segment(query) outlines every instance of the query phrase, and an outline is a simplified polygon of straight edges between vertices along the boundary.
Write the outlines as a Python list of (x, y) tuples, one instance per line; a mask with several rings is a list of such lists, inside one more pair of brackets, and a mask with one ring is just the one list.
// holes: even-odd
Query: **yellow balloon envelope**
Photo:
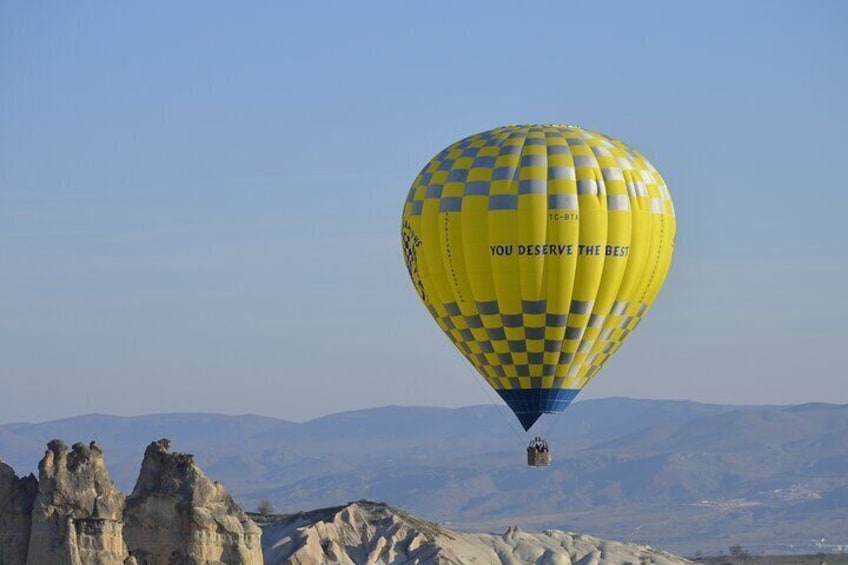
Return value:
[(464, 139), (439, 152), (420, 172), (409, 191), (403, 211), (402, 244), (407, 267), (414, 286), (432, 316), (454, 344), (514, 412), (526, 431), (542, 414), (562, 412), (638, 325), (660, 290), (672, 259), (676, 225), (670, 194), (660, 174), (639, 152), (608, 136), (568, 125), (521, 125), (496, 128)]

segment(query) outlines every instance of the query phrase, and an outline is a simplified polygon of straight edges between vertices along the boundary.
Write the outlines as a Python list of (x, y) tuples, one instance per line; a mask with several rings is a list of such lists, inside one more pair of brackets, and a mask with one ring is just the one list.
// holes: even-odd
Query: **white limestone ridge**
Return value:
[(656, 565), (690, 564), (689, 560), (646, 546), (606, 541), (586, 535), (553, 530), (531, 533), (512, 527), (501, 535), (457, 532), (422, 520), (382, 503), (367, 501), (357, 501), (344, 506), (294, 514), (254, 518), (263, 529), (262, 542), (265, 565), (303, 565), (319, 563), (336, 563), (344, 565), (375, 564), (408, 564), (597, 565), (639, 565), (649, 563)]

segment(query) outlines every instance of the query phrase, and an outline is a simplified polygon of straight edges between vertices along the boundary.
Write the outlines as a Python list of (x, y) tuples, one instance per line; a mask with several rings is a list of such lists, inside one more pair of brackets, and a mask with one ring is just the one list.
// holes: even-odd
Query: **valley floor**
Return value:
[(724, 556), (702, 557), (693, 559), (695, 563), (707, 565), (724, 565), (728, 564), (739, 565), (848, 565), (848, 554), (843, 553), (841, 554), (817, 554), (795, 555), (770, 555), (750, 556), (747, 560), (735, 559), (728, 556)]

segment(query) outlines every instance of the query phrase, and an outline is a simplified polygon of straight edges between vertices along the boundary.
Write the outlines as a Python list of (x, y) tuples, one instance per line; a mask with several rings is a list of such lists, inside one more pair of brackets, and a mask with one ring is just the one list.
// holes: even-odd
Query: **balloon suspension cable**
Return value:
[(474, 382), (483, 390), (485, 395), (490, 402), (495, 405), (514, 434), (523, 449), (526, 445), (526, 433), (523, 429), (518, 428), (513, 414), (511, 414), (500, 398), (495, 396), (493, 390), (489, 387), (487, 383), (481, 382), (481, 377), (474, 367), (468, 359), (464, 359), (463, 365), (470, 374)]
[[(544, 438), (549, 438), (553, 432), (561, 426), (561, 421), (565, 418), (565, 414), (562, 413), (547, 413), (540, 419), (547, 420), (547, 421), (543, 427), (544, 429), (539, 431), (539, 435)], [(565, 413), (569, 413), (566, 409)]]
[(543, 422), (542, 429), (538, 431), (538, 435), (545, 439), (549, 438), (551, 433), (553, 429), (561, 418), (556, 414), (547, 413), (540, 419), (544, 421)]

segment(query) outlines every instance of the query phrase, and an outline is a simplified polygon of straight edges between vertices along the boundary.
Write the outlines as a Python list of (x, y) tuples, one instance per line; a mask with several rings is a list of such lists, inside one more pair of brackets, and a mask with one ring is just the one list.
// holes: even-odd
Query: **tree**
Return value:
[(741, 546), (740, 544), (729, 546), (729, 552), (734, 561), (740, 561), (743, 563), (748, 563), (751, 559), (751, 554)]
[(274, 513), (274, 507), (271, 501), (267, 499), (262, 499), (257, 506), (257, 513), (258, 513), (264, 516), (267, 516)]

